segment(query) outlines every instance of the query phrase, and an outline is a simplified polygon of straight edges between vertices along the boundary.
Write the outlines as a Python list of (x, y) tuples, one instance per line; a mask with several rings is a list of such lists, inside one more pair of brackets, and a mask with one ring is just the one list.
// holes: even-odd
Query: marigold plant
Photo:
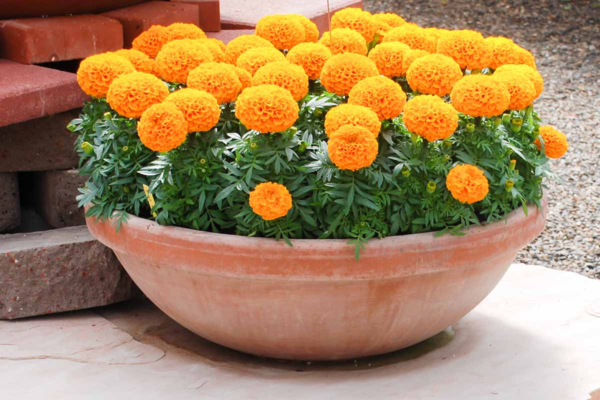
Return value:
[(432, 142), (436, 140), (445, 139), (451, 136), (456, 130), (458, 126), (458, 114), (452, 105), (445, 102), (439, 97), (431, 95), (421, 95), (415, 97), (406, 103), (405, 109), (403, 115), (403, 122), (408, 130), (422, 137), (428, 141)]
[(233, 66), (223, 63), (210, 62), (201, 65), (192, 70), (189, 74), (187, 81), (188, 87), (205, 91), (209, 93), (215, 97), (219, 104), (234, 102), (242, 89), (242, 85), (237, 73)]
[(164, 102), (173, 104), (182, 112), (188, 125), (187, 128), (188, 133), (195, 132), (205, 132), (210, 130), (216, 126), (220, 118), (221, 110), (217, 101), (214, 96), (207, 92), (200, 90), (189, 88), (185, 88), (172, 93), (166, 98)]
[(364, 106), (348, 104), (340, 104), (327, 112), (324, 123), (325, 132), (329, 138), (330, 136), (340, 128), (347, 125), (366, 127), (376, 138), (378, 136), (381, 129), (381, 123), (376, 113), (370, 109)]
[(254, 213), (258, 215), (267, 221), (274, 220), (286, 216), (289, 211), (293, 207), (292, 197), (289, 191), (285, 186), (278, 183), (270, 182), (265, 182), (257, 185), (249, 194), (249, 204)]
[(291, 93), (294, 100), (299, 101), (307, 95), (309, 87), (309, 79), (302, 67), (292, 64), (286, 61), (267, 64), (260, 68), (255, 74), (252, 80), (252, 85), (255, 86), (268, 84), (272, 84), (283, 88), (287, 90)]
[(338, 95), (348, 95), (350, 91), (357, 83), (366, 78), (373, 76), (377, 76), (379, 73), (375, 64), (365, 56), (351, 53), (345, 53), (332, 56), (325, 64), (321, 72), (320, 79), (324, 87), (329, 91)]
[(119, 228), (131, 214), (167, 225), (225, 234), (290, 239), (344, 239), (353, 244), (356, 257), (374, 238), (423, 232), (467, 234), (470, 226), (500, 221), (519, 208), (542, 207), (545, 179), (552, 178), (549, 159), (565, 156), (569, 146), (565, 135), (542, 123), (534, 104), (544, 87), (532, 54), (505, 37), (484, 37), (476, 32), (419, 27), (392, 13), (374, 15), (352, 8), (334, 13), (330, 32), (315, 44), (320, 34), (313, 23), (299, 15), (267, 16), (259, 24), (260, 35), (242, 35), (227, 43), (204, 38), (199, 28), (186, 25), (152, 27), (134, 40), (134, 49), (88, 57), (82, 61), (76, 78), (84, 91), (94, 96), (68, 128), (76, 134), (81, 173), (89, 177), (78, 198), (88, 217), (115, 218)]
[(361, 81), (353, 87), (349, 94), (348, 103), (352, 104), (364, 106), (369, 108), (375, 112), (380, 120), (391, 119), (397, 117), (402, 111), (406, 102), (407, 97), (398, 84), (392, 80), (388, 78), (380, 76), (374, 76)]
[(118, 114), (127, 118), (138, 118), (151, 106), (162, 102), (169, 94), (167, 87), (162, 81), (153, 75), (142, 72), (135, 72), (123, 75), (114, 79), (109, 88), (107, 95), (107, 100), (112, 109), (116, 111)]
[(459, 81), (463, 75), (459, 66), (452, 58), (439, 54), (434, 54), (419, 58), (412, 62), (407, 71), (407, 81), (411, 88), (415, 91), (426, 94), (434, 94), (439, 96), (443, 96), (450, 93), (455, 83)]

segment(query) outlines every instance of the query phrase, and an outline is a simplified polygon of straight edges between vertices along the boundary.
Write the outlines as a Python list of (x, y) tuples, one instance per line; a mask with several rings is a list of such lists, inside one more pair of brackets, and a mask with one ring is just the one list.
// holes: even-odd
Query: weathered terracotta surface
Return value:
[(208, 233), (173, 227), (166, 227), (132, 216), (119, 232), (108, 222), (87, 221), (89, 229), (103, 243), (112, 248), (137, 285), (163, 311), (182, 325), (209, 340), (242, 351), (259, 355), (286, 359), (329, 360), (359, 357), (384, 353), (406, 347), (431, 337), (459, 320), (487, 296), (502, 277), (520, 249), (533, 240), (544, 229), (545, 207), (543, 211), (531, 207), (527, 217), (521, 209), (513, 212), (506, 221), (472, 229), (464, 236), (444, 236), (436, 238), (433, 233), (411, 235), (372, 240), (356, 263), (353, 248), (343, 240), (293, 240), (293, 247), (274, 240)]

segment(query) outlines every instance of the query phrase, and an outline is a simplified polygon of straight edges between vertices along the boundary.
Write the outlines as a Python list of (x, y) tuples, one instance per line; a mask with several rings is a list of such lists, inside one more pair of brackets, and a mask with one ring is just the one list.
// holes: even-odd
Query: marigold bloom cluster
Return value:
[(283, 185), (272, 182), (259, 183), (250, 193), (249, 198), (249, 204), (255, 214), (259, 215), (265, 220), (269, 221), (286, 216), (288, 212), (292, 207), (292, 197), (287, 188)]
[(380, 76), (374, 76), (361, 81), (353, 87), (349, 94), (348, 104), (360, 105), (369, 108), (377, 114), (379, 120), (391, 119), (397, 117), (402, 111), (406, 102), (406, 95), (397, 83), (388, 78)]
[(145, 54), (151, 58), (155, 58), (162, 47), (168, 41), (167, 34), (167, 28), (160, 25), (153, 25), (146, 31), (145, 31), (133, 40), (132, 48)]
[(381, 43), (386, 33), (392, 29), (392, 27), (384, 22), (377, 20), (373, 19), (374, 22), (376, 26), (376, 31), (377, 43)]
[(502, 37), (490, 37), (485, 39), (491, 50), (492, 56), (489, 65), (490, 68), (495, 69), (506, 64), (513, 64), (517, 65), (524, 64), (529, 66), (535, 69), (536, 68), (534, 56), (528, 51), (519, 46), (510, 39)]
[(188, 124), (185, 119), (184, 114), (173, 104), (165, 102), (151, 106), (143, 113), (137, 125), (138, 135), (141, 141), (145, 146), (154, 151), (164, 152), (172, 150), (178, 147), (186, 140), (188, 129)]
[(371, 14), (359, 8), (345, 8), (335, 13), (331, 19), (331, 29), (342, 28), (349, 28), (359, 33), (363, 37), (366, 42), (371, 42), (373, 39), (377, 29), (377, 26), (373, 20)]
[(341, 127), (346, 125), (359, 126), (366, 128), (376, 137), (378, 137), (381, 127), (381, 123), (376, 113), (367, 107), (349, 104), (341, 104), (331, 109), (327, 112), (324, 124), (327, 136), (329, 137)]
[[(225, 52), (219, 44), (217, 39), (196, 39), (197, 42), (205, 46), (212, 55), (213, 61), (218, 62), (226, 62)], [(225, 45), (221, 43), (223, 46)]]
[(369, 52), (368, 56), (376, 65), (380, 74), (390, 77), (402, 76), (406, 74), (406, 70), (403, 69), (404, 54), (411, 49), (406, 44), (398, 42), (388, 42), (386, 43), (381, 43)]
[(296, 45), (305, 41), (305, 30), (304, 25), (300, 22), (299, 18), (288, 15), (267, 15), (259, 20), (256, 26), (256, 35), (265, 39), (272, 43), (279, 50), (291, 49)]
[(145, 54), (140, 51), (133, 49), (120, 49), (122, 50), (115, 51), (114, 54), (121, 56), (127, 59), (131, 62), (134, 67), (136, 71), (149, 73), (154, 75), (156, 73), (154, 60), (152, 60)]
[(369, 59), (365, 56), (352, 53), (345, 53), (332, 56), (325, 64), (322, 70), (320, 78), (323, 85), (328, 91), (340, 95), (347, 95), (356, 84), (366, 78), (379, 75), (376, 65)]
[(289, 91), (275, 85), (261, 85), (247, 88), (240, 94), (236, 103), (236, 116), (247, 128), (255, 130), (262, 133), (282, 132), (293, 126), (298, 117), (299, 108)]
[(106, 96), (110, 85), (116, 77), (136, 71), (132, 63), (123, 57), (110, 52), (91, 56), (85, 59), (81, 62), (77, 72), (77, 81), (82, 90), (87, 94), (97, 98), (101, 98)]
[(494, 72), (498, 74), (504, 72), (510, 72), (519, 73), (525, 75), (534, 85), (536, 92), (535, 98), (539, 97), (543, 91), (543, 79), (541, 75), (538, 71), (531, 67), (527, 65), (523, 64), (519, 65), (507, 64), (500, 67)]
[(159, 73), (164, 80), (169, 82), (186, 83), (188, 78), (189, 72), (201, 64), (213, 61), (212, 55), (208, 49), (197, 41), (192, 39), (181, 39), (172, 41), (164, 45), (158, 54), (156, 60)]
[[(551, 126), (541, 126), (540, 129), (540, 135), (544, 142), (545, 153), (548, 158), (552, 158), (554, 159), (562, 157), (567, 151), (569, 147), (567, 139), (565, 135)], [(539, 139), (536, 139), (535, 143), (538, 148), (541, 152), (541, 144)]]
[(487, 195), (489, 191), (489, 183), (482, 170), (473, 165), (463, 164), (455, 167), (451, 169), (446, 178), (446, 186), (455, 199), (463, 203), (471, 204), (483, 200)]
[(509, 108), (510, 100), (510, 94), (506, 86), (489, 76), (483, 75), (467, 75), (457, 82), (452, 89), (451, 95), (452, 104), (459, 112), (474, 117), (491, 117), (500, 115)]
[(319, 79), (322, 69), (326, 61), (330, 59), (332, 55), (330, 50), (324, 45), (317, 43), (303, 43), (296, 46), (288, 52), (286, 59), (291, 63), (302, 67), (310, 80), (314, 80)]
[(492, 58), (492, 51), (491, 46), (487, 43), (479, 32), (468, 30), (460, 30), (458, 31), (452, 31), (440, 36), (437, 45), (437, 52), (453, 58), (458, 64), (460, 68), (472, 70), (485, 68), (489, 66)]
[(403, 116), (403, 121), (407, 129), (431, 142), (436, 140), (445, 139), (451, 136), (458, 126), (458, 114), (452, 105), (444, 102), (440, 97), (429, 95), (421, 95), (413, 98), (406, 104)]
[(297, 14), (290, 14), (289, 17), (294, 18), (303, 25), (305, 35), (304, 42), (310, 42), (314, 43), (318, 41), (320, 33), (316, 24), (309, 19), (303, 15)]
[(164, 83), (154, 75), (142, 72), (134, 72), (128, 74), (122, 75), (114, 79), (109, 88), (107, 95), (107, 100), (112, 109), (116, 111), (118, 114), (127, 118), (138, 118), (151, 106), (155, 104), (160, 103), (169, 95), (169, 91)]
[(347, 53), (354, 53), (362, 55), (367, 55), (367, 43), (361, 35), (357, 32), (348, 28), (338, 28), (333, 30), (330, 32), (325, 32), (321, 38), (319, 43), (327, 47), (333, 55)]
[(366, 128), (361, 126), (346, 125), (341, 127), (332, 134), (328, 142), (328, 151), (330, 159), (339, 169), (355, 171), (370, 166), (376, 159), (378, 152), (378, 143), (371, 131)]
[(463, 75), (459, 65), (451, 58), (447, 56), (439, 54), (434, 54), (416, 59), (409, 67), (407, 73), (407, 81), (412, 89), (421, 93), (443, 96), (450, 93), (455, 83), (459, 81)]
[(221, 110), (214, 96), (204, 91), (187, 88), (181, 89), (172, 93), (166, 98), (164, 102), (173, 104), (183, 113), (184, 117), (188, 124), (187, 132), (204, 132), (208, 131), (217, 125), (221, 114)]
[(240, 55), (248, 50), (253, 48), (268, 47), (273, 48), (274, 46), (267, 40), (255, 35), (240, 35), (232, 40), (226, 45), (226, 49), (225, 53), (227, 62), (234, 65), (237, 65), (237, 61)]
[(214, 96), (219, 104), (234, 102), (242, 89), (242, 85), (233, 66), (223, 63), (210, 62), (201, 65), (192, 70), (189, 74), (187, 81), (187, 86), (191, 88), (202, 90), (207, 92)]
[(255, 74), (252, 80), (252, 85), (255, 86), (267, 84), (272, 84), (283, 88), (287, 90), (291, 93), (294, 100), (299, 101), (307, 95), (309, 87), (309, 79), (302, 67), (292, 64), (287, 61), (270, 63), (260, 68)]
[(393, 28), (395, 28), (403, 25), (407, 22), (400, 16), (396, 14), (392, 13), (377, 13), (372, 16), (375, 20), (380, 21), (388, 25)]
[(197, 26), (193, 24), (185, 23), (173, 23), (166, 28), (166, 36), (167, 42), (184, 39), (206, 39), (207, 37), (203, 30)]
[(521, 110), (531, 105), (536, 96), (536, 92), (535, 87), (531, 80), (526, 77), (525, 75), (518, 72), (510, 71), (504, 71), (506, 72), (496, 73), (491, 77), (507, 87), (510, 94), (510, 98), (509, 109), (514, 110)]
[(259, 68), (269, 63), (276, 62), (285, 62), (286, 60), (285, 56), (281, 52), (274, 48), (254, 48), (246, 51), (237, 59), (237, 66), (247, 71), (253, 76)]
[(236, 66), (232, 66), (237, 74), (238, 78), (240, 81), (242, 87), (240, 91), (240, 92), (246, 88), (250, 86), (252, 86), (252, 75), (247, 71), (243, 69)]
[(385, 36), (383, 42), (399, 42), (407, 44), (412, 49), (424, 50), (430, 53), (434, 53), (436, 51), (437, 39), (424, 29), (412, 24), (406, 24), (388, 31)]

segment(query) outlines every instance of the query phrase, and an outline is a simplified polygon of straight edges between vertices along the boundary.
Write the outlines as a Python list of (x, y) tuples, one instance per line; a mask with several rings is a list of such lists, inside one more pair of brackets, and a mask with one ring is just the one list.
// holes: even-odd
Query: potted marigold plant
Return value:
[(243, 35), (224, 45), (191, 25), (154, 26), (134, 40), (133, 49), (92, 56), (82, 62), (77, 75), (82, 89), (93, 97), (70, 128), (79, 134), (80, 171), (90, 177), (79, 198), (87, 210), (89, 228), (99, 240), (113, 249), (139, 287), (167, 314), (196, 333), (225, 346), (260, 355), (296, 359), (337, 359), (384, 353), (414, 344), (444, 330), (476, 306), (496, 285), (520, 249), (541, 233), (545, 220), (542, 180), (551, 175), (547, 159), (563, 156), (568, 146), (564, 134), (542, 125), (532, 105), (544, 87), (532, 54), (506, 38), (485, 38), (475, 31), (450, 31), (416, 26), (393, 14), (375, 14), (352, 8), (334, 14), (330, 31), (321, 36), (313, 23), (299, 15), (270, 15), (258, 22), (255, 35)]

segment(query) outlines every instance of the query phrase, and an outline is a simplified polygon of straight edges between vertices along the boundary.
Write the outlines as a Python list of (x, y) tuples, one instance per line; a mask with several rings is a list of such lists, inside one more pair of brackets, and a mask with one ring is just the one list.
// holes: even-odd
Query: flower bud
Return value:
[(452, 146), (452, 142), (448, 140), (445, 140), (443, 143), (443, 145), (447, 148), (451, 148)]
[(436, 182), (432, 181), (429, 181), (427, 185), (427, 192), (430, 193), (434, 193), (436, 189), (437, 185)]
[(258, 148), (258, 144), (255, 142), (251, 142), (250, 144), (250, 148), (254, 150), (254, 149)]
[(523, 123), (523, 119), (521, 118), (513, 118), (511, 121), (511, 130), (513, 133), (517, 133), (520, 132)]
[(401, 172), (403, 176), (403, 177), (408, 178), (410, 175), (410, 169), (409, 169), (405, 166), (404, 166), (401, 171)]
[(298, 130), (299, 129), (295, 126), (293, 126), (290, 128), (290, 132), (293, 134), (295, 134)]
[(510, 161), (510, 165), (509, 167), (512, 172), (515, 168), (517, 160), (515, 159), (511, 159)]
[(128, 146), (123, 146), (122, 149), (125, 153), (126, 152), (129, 150)]
[(511, 192), (514, 186), (514, 181), (512, 180), (507, 180), (505, 184), (505, 188), (506, 192)]
[(315, 117), (319, 117), (323, 115), (323, 111), (320, 109), (315, 109), (313, 113), (313, 114)]
[(123, 190), (125, 193), (129, 193), (130, 191), (130, 190), (128, 186), (123, 186)]
[(475, 129), (475, 124), (471, 123), (468, 123), (466, 126), (466, 132), (469, 133), (473, 133)]
[(108, 120), (112, 120), (112, 114), (109, 112), (105, 112), (103, 115), (104, 119)]
[(303, 141), (303, 142), (300, 143), (298, 151), (301, 153), (304, 153), (306, 150), (308, 146), (308, 143), (307, 143)]
[(527, 120), (530, 118), (533, 112), (533, 106), (531, 105), (527, 107), (526, 110), (524, 119)]
[(496, 117), (494, 120), (494, 127), (497, 128), (498, 128), (498, 127), (501, 123), (502, 122), (502, 118), (500, 117)]
[(200, 164), (202, 165), (206, 164), (206, 159), (203, 158), (199, 160)]
[(451, 157), (449, 155), (445, 155), (444, 157), (444, 161), (447, 162), (451, 160)]
[(94, 148), (89, 142), (85, 141), (81, 144), (81, 147), (86, 154), (91, 155), (94, 153)]
[(506, 126), (510, 125), (511, 117), (510, 113), (506, 113), (502, 115), (502, 123)]

